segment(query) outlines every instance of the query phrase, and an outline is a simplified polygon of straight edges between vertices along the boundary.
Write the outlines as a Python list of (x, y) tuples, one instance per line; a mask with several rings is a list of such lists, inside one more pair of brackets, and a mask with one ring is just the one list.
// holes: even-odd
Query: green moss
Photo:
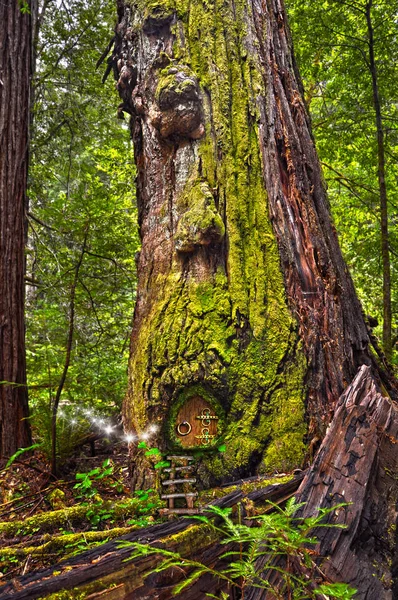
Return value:
[(180, 209), (183, 213), (179, 220), (176, 232), (174, 237), (176, 250), (179, 252), (193, 252), (199, 246), (206, 246), (211, 243), (223, 241), (225, 233), (225, 227), (223, 221), (216, 208), (213, 196), (207, 183), (196, 178), (192, 183), (189, 182), (179, 202)]
[(155, 98), (160, 105), (162, 102), (162, 96), (167, 96), (171, 91), (178, 95), (185, 93), (190, 90), (196, 89), (196, 79), (194, 74), (189, 67), (176, 61), (171, 59), (165, 53), (161, 53), (163, 58), (161, 62), (167, 62), (167, 66), (161, 70), (158, 76), (158, 84), (155, 94)]
[(59, 510), (45, 512), (28, 518), (22, 521), (0, 522), (0, 534), (7, 536), (12, 536), (20, 533), (25, 534), (40, 532), (49, 532), (64, 526), (70, 527), (74, 524), (85, 522), (90, 522), (87, 516), (88, 509), (94, 514), (109, 511), (113, 514), (115, 519), (119, 519), (123, 517), (131, 517), (140, 514), (140, 509), (142, 505), (138, 499), (134, 498), (129, 500), (124, 499), (119, 502), (111, 502), (93, 503), (86, 506), (78, 505)]
[(176, 12), (180, 19), (184, 19), (186, 18), (190, 1), (188, 0), (136, 0), (132, 2), (140, 11), (145, 19), (149, 17), (156, 19), (164, 19)]
[(67, 590), (63, 590), (46, 596), (39, 600), (85, 600), (87, 597), (87, 592), (77, 588)]
[(213, 543), (220, 537), (211, 525), (203, 524), (199, 525), (193, 525), (182, 531), (161, 540), (167, 549), (178, 549), (178, 551), (182, 556), (187, 555), (195, 555), (195, 551)]
[(92, 531), (54, 536), (49, 534), (42, 539), (40, 544), (33, 546), (23, 545), (0, 548), (0, 561), (4, 563), (12, 557), (23, 558), (29, 555), (34, 556), (44, 556), (50, 553), (56, 553), (69, 554), (76, 549), (79, 543), (83, 543), (86, 547), (83, 549), (87, 549), (99, 542), (104, 542), (114, 538), (119, 537), (128, 533), (138, 527), (120, 527), (105, 531)]
[[(267, 196), (264, 185), (258, 134), (258, 96), (266, 95), (255, 59), (248, 54), (244, 43), (247, 2), (237, 0), (234, 5), (217, 0), (198, 0), (194, 2), (177, 2), (172, 6), (184, 15), (174, 28), (175, 43), (172, 61), (184, 64), (200, 83), (206, 120), (206, 134), (197, 144), (198, 161), (175, 205), (179, 218), (174, 238), (176, 251), (169, 269), (151, 280), (152, 311), (141, 326), (130, 366), (130, 385), (126, 415), (140, 432), (149, 421), (157, 420), (175, 444), (172, 431), (177, 408), (185, 392), (199, 385), (222, 407), (225, 420), (222, 432), (226, 447), (226, 452), (207, 455), (202, 460), (210, 477), (221, 479), (236, 472), (245, 473), (255, 465), (264, 472), (300, 465), (304, 452), (305, 377), (307, 368), (303, 350), (298, 338), (297, 324), (288, 307), (277, 245), (269, 217)], [(226, 254), (226, 262), (213, 269), (200, 269), (201, 261), (206, 261), (206, 244), (210, 241), (215, 253)], [(157, 98), (177, 82), (167, 66), (158, 76)], [(187, 261), (194, 265), (189, 276), (185, 276)], [(149, 10), (153, 3), (142, 0), (143, 5)], [(161, 5), (170, 9), (168, 0)]]
[(239, 489), (246, 495), (253, 491), (263, 489), (271, 485), (287, 483), (289, 481), (294, 477), (290, 475), (288, 475), (281, 477), (273, 477), (265, 479), (261, 479), (251, 482), (247, 482), (242, 485), (238, 485), (220, 488), (214, 488), (209, 490), (205, 490), (199, 493), (198, 499), (196, 503), (197, 506), (202, 506), (210, 504), (216, 500), (225, 496), (226, 495)]

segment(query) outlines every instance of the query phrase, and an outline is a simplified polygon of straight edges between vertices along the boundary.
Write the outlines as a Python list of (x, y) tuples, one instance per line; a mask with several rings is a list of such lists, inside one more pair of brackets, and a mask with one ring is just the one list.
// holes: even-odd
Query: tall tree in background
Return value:
[(29, 445), (28, 400), (26, 384), (24, 306), (25, 244), (26, 236), (26, 195), (29, 141), (30, 105), (30, 94), (32, 67), (32, 13), (35, 9), (32, 3), (20, 3), (15, 0), (8, 0), (0, 4), (0, 225), (0, 432), (0, 457), (8, 457), (20, 447)]
[[(292, 467), (303, 459), (306, 443), (315, 447), (322, 437), (339, 396), (362, 364), (374, 365), (367, 330), (334, 230), (295, 64), (283, 5), (277, 0), (227, 2), (177, 1), (120, 3), (114, 65), (119, 71), (118, 87), (125, 111), (131, 114), (138, 175), (138, 197), (142, 247), (138, 267), (139, 282), (131, 349), (130, 386), (125, 405), (126, 426), (141, 432), (150, 422), (160, 426), (159, 443), (170, 450), (205, 451), (224, 439), (223, 453), (203, 453), (202, 480), (246, 473)], [(146, 473), (140, 448), (133, 450), (136, 477)], [(202, 405), (217, 423), (198, 432), (198, 419), (203, 425)]]
[(329, 193), (345, 256), (352, 270), (359, 294), (367, 312), (377, 319), (381, 325), (374, 331), (383, 341), (383, 349), (388, 359), (394, 358), (392, 351), (396, 342), (397, 312), (397, 239), (396, 235), (397, 201), (396, 180), (398, 176), (396, 82), (398, 75), (398, 57), (396, 40), (398, 33), (396, 18), (398, 1), (362, 2), (351, 2), (343, 0), (330, 0), (320, 3), (291, 0), (289, 6), (300, 71), (304, 78), (307, 101), (311, 112), (317, 145), (329, 187)]
[(94, 408), (104, 416), (108, 414), (119, 415), (127, 379), (128, 340), (135, 294), (135, 254), (138, 244), (132, 145), (127, 126), (119, 119), (115, 108), (116, 92), (111, 78), (103, 85), (101, 69), (95, 71), (95, 65), (114, 26), (114, 4), (112, 0), (66, 0), (61, 4), (45, 0), (40, 3), (39, 29), (36, 42), (37, 62), (33, 129), (32, 134), (29, 196), (26, 323), (27, 327), (27, 368), (33, 432), (45, 451), (50, 453), (51, 435), (49, 412), (59, 401), (62, 408), (58, 414), (57, 456), (62, 460), (87, 429), (87, 422), (79, 418), (79, 427), (70, 423), (71, 418), (76, 419), (76, 406)]

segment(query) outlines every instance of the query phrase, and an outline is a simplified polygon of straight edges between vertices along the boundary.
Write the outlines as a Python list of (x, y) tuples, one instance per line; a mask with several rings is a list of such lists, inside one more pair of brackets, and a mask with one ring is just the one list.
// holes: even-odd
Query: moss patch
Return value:
[[(22, 521), (0, 522), (0, 533), (5, 536), (24, 535), (33, 533), (54, 531), (60, 527), (68, 527), (86, 522), (90, 523), (86, 513), (90, 510), (92, 514), (110, 511), (116, 520), (125, 517), (132, 517), (140, 514), (140, 509), (142, 506), (139, 499), (135, 498), (128, 500), (125, 499), (119, 502), (113, 503), (114, 502), (91, 503), (86, 506), (80, 504), (65, 509), (45, 512), (28, 518)], [(163, 505), (155, 495), (153, 500), (159, 503), (159, 507)]]
[(176, 250), (181, 253), (194, 252), (197, 246), (207, 246), (212, 243), (219, 242), (224, 238), (225, 232), (225, 227), (223, 221), (216, 208), (213, 196), (207, 183), (198, 179), (188, 186), (179, 202), (185, 210), (179, 220), (176, 232), (174, 237)]

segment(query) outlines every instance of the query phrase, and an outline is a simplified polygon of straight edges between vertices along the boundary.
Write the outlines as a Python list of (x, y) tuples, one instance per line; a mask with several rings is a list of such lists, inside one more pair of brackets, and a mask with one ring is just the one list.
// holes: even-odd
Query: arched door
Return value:
[(180, 409), (177, 415), (175, 430), (176, 437), (184, 448), (203, 447), (207, 447), (211, 446), (215, 443), (218, 433), (218, 423), (219, 417), (216, 415), (214, 410), (208, 402), (198, 395), (189, 399)]

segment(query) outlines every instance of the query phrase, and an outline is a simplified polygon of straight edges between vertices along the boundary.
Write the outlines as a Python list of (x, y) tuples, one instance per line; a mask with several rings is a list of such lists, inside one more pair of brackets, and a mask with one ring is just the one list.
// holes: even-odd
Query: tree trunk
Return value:
[[(369, 347), (369, 337), (353, 285), (341, 255), (331, 217), (293, 55), (284, 7), (280, 0), (144, 1), (125, 3), (119, 0), (119, 20), (114, 57), (123, 110), (130, 113), (138, 174), (137, 183), (142, 248), (138, 261), (138, 288), (131, 344), (130, 383), (125, 405), (125, 427), (141, 434), (150, 423), (161, 426), (156, 444), (169, 450), (204, 451), (199, 472), (203, 485), (226, 477), (293, 467), (301, 463), (307, 448), (313, 449), (323, 436), (337, 400), (362, 364), (375, 366)], [(132, 448), (135, 484), (151, 473), (144, 466), (143, 450)], [(226, 444), (225, 453), (210, 452), (222, 438)]]
[(374, 31), (372, 17), (373, 0), (369, 0), (366, 5), (366, 17), (368, 33), (369, 57), (369, 68), (372, 80), (373, 103), (375, 111), (375, 120), (377, 135), (378, 175), (380, 202), (381, 234), (381, 248), (383, 279), (383, 347), (387, 360), (391, 362), (392, 356), (392, 317), (391, 294), (391, 273), (388, 218), (388, 204), (386, 180), (386, 169), (383, 120), (381, 109), (379, 86), (377, 66), (375, 56), (375, 48)]
[(26, 223), (25, 217), (27, 200), (26, 196), (30, 110), (30, 83), (32, 54), (31, 39), (31, 13), (35, 11), (32, 5), (14, 0), (6, 0), (0, 3), (0, 175), (0, 399), (0, 458), (9, 457), (20, 447), (28, 446), (30, 442), (26, 380), (24, 327), (24, 283)]
[[(396, 404), (382, 394), (369, 367), (363, 366), (351, 384), (341, 397), (336, 407), (335, 415), (312, 466), (298, 490), (297, 501), (305, 504), (296, 516), (308, 517), (318, 515), (319, 508), (330, 508), (340, 503), (348, 505), (328, 514), (327, 521), (330, 527), (322, 527), (311, 532), (319, 541), (314, 553), (319, 570), (312, 575), (311, 582), (319, 575), (331, 581), (343, 581), (358, 589), (357, 599), (373, 599), (390, 600), (397, 597), (398, 573), (396, 551), (397, 542), (396, 533), (398, 486), (396, 475), (398, 464), (396, 445), (398, 441), (398, 414)], [(273, 600), (275, 596), (263, 590), (253, 589), (246, 600)], [(278, 574), (274, 569), (263, 574), (271, 582), (278, 586)], [(346, 528), (334, 528), (333, 525), (342, 525)]]

